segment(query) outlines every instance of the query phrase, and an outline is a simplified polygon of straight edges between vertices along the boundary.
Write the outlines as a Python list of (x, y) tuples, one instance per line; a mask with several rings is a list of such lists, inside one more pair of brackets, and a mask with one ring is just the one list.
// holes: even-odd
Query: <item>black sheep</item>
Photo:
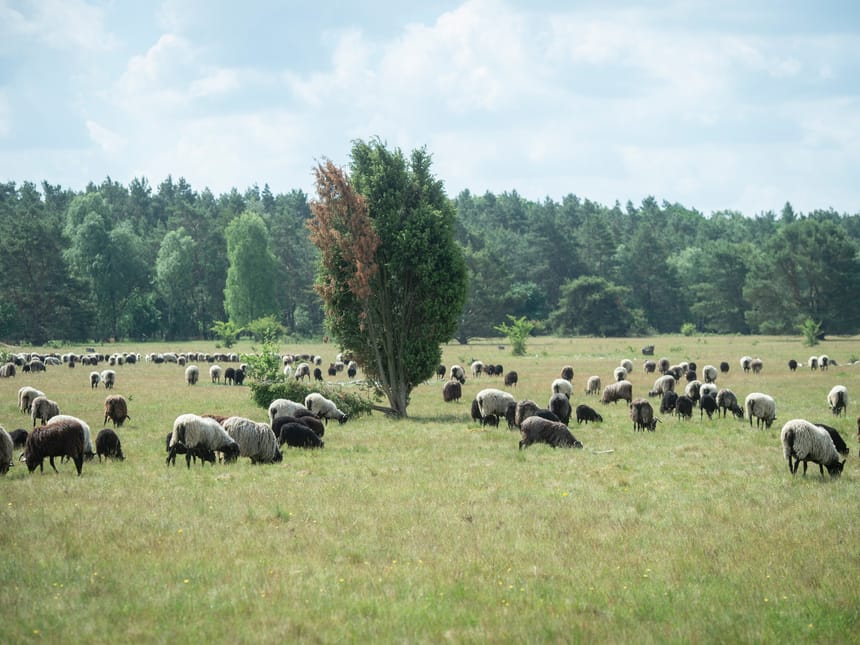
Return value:
[(563, 423), (550, 421), (539, 416), (532, 416), (523, 421), (521, 429), (522, 438), (519, 443), (520, 450), (534, 443), (546, 443), (553, 447), (582, 448), (583, 446), (571, 433), (567, 426)]
[(673, 391), (669, 391), (664, 393), (661, 400), (660, 411), (661, 414), (670, 413), (675, 410), (676, 404), (678, 398), (678, 394)]
[(436, 371), (436, 375), (439, 380), (444, 379), (447, 372), (447, 368), (444, 364), (440, 364), (437, 368)]
[(120, 440), (115, 431), (109, 428), (105, 428), (100, 430), (96, 438), (96, 452), (100, 462), (103, 454), (106, 461), (108, 457), (116, 458), (121, 460), (125, 459), (121, 446)]
[(53, 458), (67, 456), (74, 461), (78, 475), (81, 475), (84, 456), (84, 430), (80, 421), (68, 419), (55, 422), (35, 428), (29, 435), (25, 445), (24, 456), (29, 472), (33, 472), (37, 465), (43, 473), (43, 460), (47, 457), (52, 468), (58, 473)]
[(28, 432), (24, 429), (19, 428), (12, 431), (9, 434), (13, 441), (13, 447), (18, 448), (22, 448), (25, 446), (28, 435)]
[(281, 428), (288, 423), (292, 422), (304, 424), (309, 428), (319, 437), (324, 437), (325, 426), (319, 419), (312, 415), (295, 416), (283, 415), (275, 418), (272, 424), (272, 429), (276, 437), (280, 440)]
[(548, 407), (559, 419), (563, 423), (566, 425), (570, 422), (572, 411), (570, 401), (565, 394), (555, 393), (550, 397)]
[(713, 394), (707, 394), (702, 396), (699, 402), (700, 410), (700, 419), (706, 413), (711, 420), (713, 414), (718, 408), (716, 398)]
[(595, 410), (586, 404), (580, 404), (575, 408), (577, 423), (582, 423), (584, 420), (586, 424), (589, 422), (602, 422), (603, 420), (602, 416)]
[(516, 386), (518, 382), (518, 373), (512, 370), (508, 372), (508, 373), (504, 375), (504, 382), (505, 386)]
[(680, 395), (676, 402), (675, 411), (679, 418), (691, 419), (694, 405), (694, 401), (689, 397), (685, 395)]
[(450, 380), (444, 384), (442, 393), (444, 402), (459, 401), (462, 396), (462, 387), (459, 381), (455, 380)]
[(230, 385), (234, 384), (235, 380), (236, 369), (232, 367), (225, 368), (224, 377), (224, 385)]
[(814, 424), (826, 430), (829, 434), (834, 443), (834, 445), (838, 453), (847, 456), (849, 453), (849, 448), (839, 433), (837, 429), (825, 424), (817, 423)]
[(793, 372), (796, 371), (796, 370), (798, 366), (798, 362), (794, 359), (789, 359), (788, 364), (789, 370)]
[(721, 373), (728, 373), (730, 369), (730, 366), (728, 362), (724, 361), (722, 361), (719, 366)]
[(283, 446), (285, 444), (291, 447), (306, 448), (324, 448), (324, 441), (319, 437), (307, 426), (302, 423), (296, 422), (288, 422), (280, 426), (279, 445)]
[(321, 369), (317, 367), (313, 369), (313, 374), (315, 381), (324, 381)]
[[(191, 452), (192, 459), (196, 462), (198, 456), (201, 460), (201, 463), (209, 462), (213, 464), (216, 462), (216, 455), (214, 451), (198, 447)], [(187, 454), (188, 451), (184, 444), (178, 442), (174, 447), (173, 454)], [(172, 431), (167, 433), (166, 440), (166, 449), (169, 454), (171, 450), (170, 444), (173, 432)]]

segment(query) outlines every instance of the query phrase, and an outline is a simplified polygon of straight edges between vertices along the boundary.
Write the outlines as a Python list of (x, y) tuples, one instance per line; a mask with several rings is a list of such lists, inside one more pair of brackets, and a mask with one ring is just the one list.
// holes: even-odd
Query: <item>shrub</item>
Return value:
[(684, 322), (681, 327), (681, 334), (687, 337), (692, 337), (696, 332), (696, 324), (689, 322)]
[(302, 403), (310, 392), (318, 392), (335, 403), (339, 409), (353, 419), (370, 413), (373, 408), (372, 402), (358, 394), (345, 392), (341, 390), (330, 386), (317, 384), (312, 387), (294, 379), (278, 382), (257, 382), (250, 385), (252, 397), (256, 404), (266, 410), (274, 399), (283, 398)]

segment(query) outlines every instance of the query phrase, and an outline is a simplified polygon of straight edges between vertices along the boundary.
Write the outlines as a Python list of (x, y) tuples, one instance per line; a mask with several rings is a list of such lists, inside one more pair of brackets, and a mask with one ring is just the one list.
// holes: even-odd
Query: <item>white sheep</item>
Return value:
[(220, 383), (222, 376), (222, 368), (218, 365), (211, 365), (209, 369), (209, 373), (210, 377), (212, 383)]
[(741, 357), (739, 361), (742, 369), (745, 373), (749, 372), (752, 360), (753, 360), (751, 356), (746, 355)]
[(116, 378), (116, 374), (114, 370), (106, 369), (101, 372), (100, 377), (101, 381), (104, 385), (106, 389), (113, 389), (115, 382)]
[(810, 370), (814, 371), (818, 369), (818, 357), (816, 356), (810, 356), (808, 360), (808, 364), (810, 368)]
[(287, 399), (275, 399), (270, 404), (268, 408), (268, 413), (271, 426), (277, 417), (284, 416), (300, 416), (295, 413), (301, 411), (313, 417), (313, 414), (302, 403), (298, 403)]
[(465, 372), (463, 367), (457, 364), (451, 366), (450, 371), (451, 379), (455, 379), (461, 382), (461, 384), (465, 382)]
[(601, 390), (602, 385), (600, 376), (595, 375), (588, 377), (587, 381), (585, 393), (587, 395), (599, 395)]
[(617, 366), (613, 371), (613, 376), (615, 381), (622, 381), (627, 380), (628, 373), (626, 369), (622, 366)]
[(295, 380), (302, 380), (306, 377), (310, 382), (311, 374), (310, 365), (306, 362), (302, 362), (297, 365), (295, 369), (294, 374)]
[(291, 377), (292, 373), (292, 368), (291, 364), (286, 364), (283, 369), (283, 374), (285, 379), (287, 379)]
[(476, 360), (471, 363), (470, 367), (473, 377), (478, 377), (483, 373), (484, 369), (484, 364), (481, 360)]
[(649, 396), (661, 396), (667, 392), (674, 392), (675, 390), (676, 380), (673, 374), (668, 373), (661, 376), (656, 379), (652, 388), (648, 393)]
[(18, 391), (18, 407), (21, 412), (29, 415), (30, 413), (32, 401), (39, 396), (44, 396), (43, 392), (30, 386), (23, 386)]
[(64, 414), (59, 414), (51, 418), (51, 422), (60, 422), (71, 421), (80, 423), (84, 433), (84, 458), (88, 460), (92, 459), (95, 455), (91, 434), (90, 426), (80, 418)]
[(831, 362), (828, 355), (824, 354), (818, 357), (818, 365), (820, 370), (827, 371), (828, 367)]
[(478, 405), (478, 409), (482, 419), (487, 417), (496, 416), (500, 417), (505, 416), (509, 405), (516, 405), (515, 398), (510, 394), (501, 390), (490, 388), (479, 391), (475, 398)]
[(620, 366), (624, 368), (627, 374), (633, 373), (634, 365), (631, 359), (624, 359), (620, 361)]
[(36, 427), (36, 420), (39, 419), (42, 425), (46, 424), (52, 418), (60, 414), (58, 403), (44, 396), (39, 396), (32, 400), (31, 405), (31, 413), (32, 425)]
[(13, 440), (4, 427), (0, 426), (0, 475), (6, 475), (10, 467), (14, 466), (13, 457), (13, 450), (14, 452)]
[(834, 415), (838, 416), (842, 413), (847, 413), (847, 405), (848, 401), (847, 392), (847, 388), (843, 385), (836, 385), (832, 387), (827, 396), (827, 401)]
[(712, 365), (705, 365), (702, 370), (702, 376), (706, 384), (707, 383), (715, 383), (718, 377), (718, 371), (716, 367)]
[(768, 395), (756, 392), (746, 395), (744, 407), (751, 426), (754, 417), (756, 420), (756, 427), (763, 425), (768, 429), (776, 418), (775, 403), (773, 398)]
[(571, 382), (566, 379), (562, 378), (558, 378), (552, 381), (551, 388), (551, 393), (561, 393), (566, 395), (571, 399), (573, 392), (573, 388)]
[(312, 392), (306, 396), (304, 403), (305, 407), (312, 412), (315, 417), (324, 419), (327, 423), (327, 419), (335, 419), (342, 424), (346, 422), (348, 418), (347, 414), (338, 409), (335, 403), (321, 394), (316, 392)]
[(826, 467), (831, 478), (837, 478), (841, 475), (845, 461), (839, 461), (839, 456), (834, 443), (828, 431), (803, 419), (794, 419), (785, 423), (781, 431), (781, 441), (783, 448), (784, 457), (788, 463), (789, 470), (794, 476), (801, 461), (804, 465), (804, 476), (807, 469), (807, 461), (819, 464), (821, 478)]
[(282, 461), (283, 457), (278, 445), (278, 441), (269, 424), (255, 422), (249, 419), (237, 416), (233, 416), (225, 420), (222, 424), (228, 434), (239, 445), (239, 457), (249, 457), (252, 463), (269, 463)]
[(716, 385), (712, 382), (701, 383), (699, 389), (699, 394), (700, 398), (702, 398), (709, 395), (714, 397), (715, 401), (718, 393), (718, 389)]
[[(224, 461), (228, 463), (236, 460), (239, 454), (239, 446), (229, 435), (223, 427), (214, 419), (193, 414), (182, 414), (175, 419), (168, 452), (167, 465), (175, 464), (175, 456), (180, 446), (185, 446), (187, 467), (190, 468), (192, 456), (202, 456), (208, 452), (221, 452), (224, 457)], [(201, 459), (201, 463), (206, 460)]]
[(187, 366), (184, 371), (186, 384), (190, 386), (196, 385), (199, 379), (199, 366), (191, 364)]

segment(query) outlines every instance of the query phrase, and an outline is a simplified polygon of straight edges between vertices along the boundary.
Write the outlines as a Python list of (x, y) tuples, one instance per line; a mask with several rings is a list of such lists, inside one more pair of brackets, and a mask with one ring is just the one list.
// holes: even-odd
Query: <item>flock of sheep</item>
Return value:
[[(660, 398), (659, 413), (675, 415), (680, 419), (690, 419), (697, 407), (701, 416), (726, 416), (729, 411), (738, 419), (745, 419), (759, 427), (770, 428), (776, 417), (776, 402), (772, 396), (759, 392), (748, 393), (741, 407), (734, 391), (716, 386), (719, 374), (730, 371), (728, 362), (702, 366), (700, 380), (695, 362), (683, 362), (673, 365), (666, 357), (659, 360), (645, 359), (642, 369), (647, 373), (660, 373), (647, 396)], [(568, 426), (575, 413), (577, 423), (602, 422), (602, 416), (588, 404), (572, 405), (574, 369), (569, 365), (562, 368), (560, 376), (550, 384), (550, 395), (545, 408), (530, 399), (518, 400), (509, 392), (495, 388), (485, 388), (478, 392), (471, 404), (471, 418), (482, 425), (498, 426), (500, 418), (504, 418), (510, 428), (521, 432), (520, 450), (538, 441), (556, 447), (582, 447), (582, 443), (572, 435)], [(793, 475), (802, 461), (805, 475), (808, 462), (818, 464), (822, 477), (825, 467), (832, 478), (840, 477), (845, 462), (838, 457), (849, 453), (847, 446), (837, 430), (825, 424), (815, 424), (803, 419), (793, 419), (785, 423), (781, 431), (781, 445), (790, 471)], [(613, 370), (612, 381), (602, 389), (601, 376), (593, 375), (586, 379), (585, 395), (599, 397), (602, 404), (626, 402), (634, 431), (655, 431), (659, 419), (651, 402), (646, 398), (634, 398), (633, 385), (628, 378), (634, 367), (632, 360), (625, 359)], [(460, 365), (451, 365), (450, 372), (441, 364), (436, 374), (441, 380), (448, 376), (442, 390), (443, 402), (460, 401), (467, 371)], [(848, 401), (847, 387), (837, 384), (828, 393), (827, 404), (834, 415), (846, 414)], [(763, 368), (762, 359), (745, 356), (740, 359), (741, 369), (746, 373), (759, 374)], [(826, 355), (810, 357), (807, 365), (813, 370), (826, 370), (833, 362)], [(470, 366), (472, 379), (488, 373), (483, 361), (473, 361)], [(494, 369), (490, 375), (504, 376), (505, 385), (515, 385), (519, 379), (515, 371), (507, 374)], [(794, 359), (788, 365), (792, 372), (801, 365)], [(654, 350), (650, 346), (642, 351), (647, 356)], [(858, 438), (860, 438), (860, 418), (858, 418)]]

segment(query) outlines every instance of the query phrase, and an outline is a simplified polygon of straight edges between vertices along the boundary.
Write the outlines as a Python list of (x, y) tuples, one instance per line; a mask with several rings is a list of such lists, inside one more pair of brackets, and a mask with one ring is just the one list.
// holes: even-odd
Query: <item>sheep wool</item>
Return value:
[(532, 416), (525, 420), (521, 428), (522, 438), (519, 443), (520, 450), (534, 443), (546, 443), (553, 447), (582, 448), (582, 443), (575, 438), (565, 424), (548, 420), (538, 416)]
[(206, 451), (221, 452), (224, 456), (224, 462), (229, 463), (235, 461), (239, 454), (239, 447), (226, 431), (216, 420), (192, 414), (182, 414), (175, 419), (170, 444), (170, 449), (167, 459), (168, 465), (175, 462), (175, 456), (181, 443), (186, 449), (186, 464), (189, 469), (192, 456), (205, 454)]
[(4, 427), (0, 426), (0, 475), (4, 475), (8, 472), (9, 468), (13, 466), (13, 452), (14, 448), (12, 439)]
[(800, 461), (804, 463), (804, 476), (806, 473), (807, 461), (819, 464), (821, 478), (826, 467), (831, 478), (838, 478), (842, 473), (844, 461), (840, 462), (838, 453), (830, 434), (824, 429), (802, 419), (794, 419), (785, 423), (781, 431), (781, 439), (784, 457), (788, 464), (789, 471), (794, 475), (797, 471)]
[(842, 413), (847, 413), (847, 405), (848, 401), (847, 392), (847, 388), (843, 385), (836, 385), (828, 392), (827, 400), (831, 410), (835, 416), (839, 416)]
[(493, 388), (488, 388), (478, 392), (475, 398), (482, 419), (492, 416), (504, 416), (510, 403), (515, 405), (515, 400), (512, 394)]
[(558, 378), (553, 381), (551, 385), (551, 393), (561, 393), (567, 395), (569, 399), (572, 397), (573, 391), (572, 385), (570, 381), (562, 378)]
[(298, 403), (287, 399), (275, 399), (269, 404), (268, 411), (271, 426), (277, 417), (282, 416), (298, 416), (295, 412), (302, 411), (312, 414), (302, 403)]
[(264, 423), (257, 423), (249, 419), (237, 416), (231, 416), (222, 423), (228, 435), (239, 445), (239, 456), (249, 458), (252, 463), (270, 463), (282, 461), (282, 455), (279, 449), (277, 439), (271, 427)]
[(764, 426), (769, 429), (776, 417), (775, 402), (773, 398), (763, 393), (754, 392), (746, 395), (744, 407), (751, 426), (754, 417), (756, 420), (756, 427)]
[(316, 392), (312, 392), (305, 397), (304, 406), (316, 416), (323, 419), (327, 422), (328, 419), (335, 419), (342, 424), (346, 422), (348, 418), (347, 414), (338, 409), (335, 403), (321, 394)]

